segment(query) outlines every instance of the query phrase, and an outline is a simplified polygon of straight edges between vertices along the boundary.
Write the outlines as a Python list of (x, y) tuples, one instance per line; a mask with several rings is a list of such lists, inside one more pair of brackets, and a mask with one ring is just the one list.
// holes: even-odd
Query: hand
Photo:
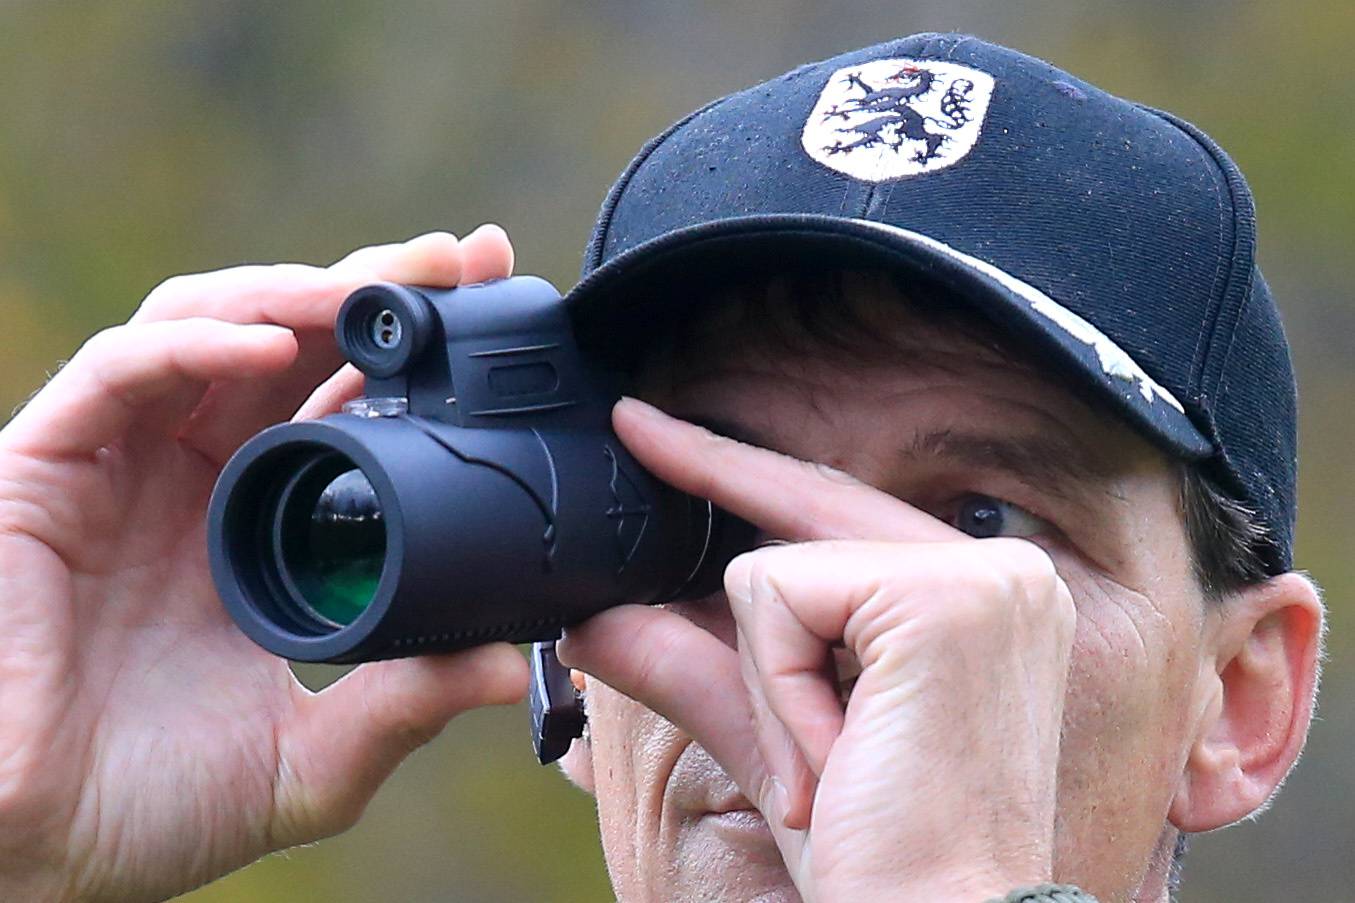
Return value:
[[(284, 662), (255, 647), (232, 625), (213, 588), (206, 561), (204, 511), (216, 475), (233, 450), (265, 425), (289, 418), (339, 362), (331, 332), (338, 306), (352, 289), (376, 279), (447, 286), (509, 275), (513, 252), (501, 229), (480, 228), (461, 242), (446, 234), (429, 234), (403, 244), (364, 248), (327, 269), (296, 265), (251, 266), (171, 279), (154, 290), (129, 323), (95, 335), (0, 434), (0, 899), (145, 901), (179, 894), (271, 851), (338, 832), (354, 822), (378, 786), (406, 754), (433, 737), (453, 715), (473, 706), (514, 701), (526, 691), (526, 663), (503, 643), (449, 656), (364, 664), (318, 695), (300, 686)], [(305, 414), (324, 414), (360, 389), (359, 374), (347, 367), (312, 395)]]
[[(1060, 727), (1075, 621), (1072, 598), (1044, 551), (1023, 539), (972, 539), (910, 505), (834, 471), (713, 435), (637, 402), (623, 401), (613, 413), (616, 431), (641, 463), (666, 481), (743, 517), (790, 544), (767, 546), (739, 557), (728, 567), (724, 583), (737, 630), (737, 651), (673, 612), (633, 606), (609, 610), (569, 632), (558, 648), (563, 661), (620, 690), (678, 725), (715, 758), (765, 816), (801, 896), (810, 901), (925, 899), (981, 900), (1050, 879)], [(844, 647), (862, 669), (844, 709), (832, 663), (835, 647)]]

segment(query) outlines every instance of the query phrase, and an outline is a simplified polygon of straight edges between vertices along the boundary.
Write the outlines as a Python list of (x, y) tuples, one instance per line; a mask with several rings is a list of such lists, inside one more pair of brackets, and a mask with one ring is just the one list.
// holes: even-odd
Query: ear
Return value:
[(1178, 828), (1188, 832), (1208, 831), (1235, 822), (1262, 809), (1283, 781), (1303, 749), (1311, 719), (1320, 663), (1323, 629), (1323, 609), (1317, 589), (1305, 576), (1291, 572), (1243, 589), (1218, 602), (1206, 643), (1213, 648), (1214, 670), (1204, 675), (1202, 715), (1168, 819)]
[[(560, 769), (570, 781), (586, 793), (596, 796), (591, 745), (588, 739), (588, 730), (586, 726), (583, 736), (575, 739), (567, 752), (559, 761)], [(572, 669), (570, 673), (571, 681), (583, 700), (585, 712), (587, 712), (586, 679), (582, 672)]]

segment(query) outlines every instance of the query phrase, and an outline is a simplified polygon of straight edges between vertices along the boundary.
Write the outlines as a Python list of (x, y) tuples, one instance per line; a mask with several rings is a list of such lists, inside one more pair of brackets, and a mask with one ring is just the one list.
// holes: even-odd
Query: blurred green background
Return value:
[[(355, 0), (0, 2), (0, 412), (19, 404), (90, 332), (125, 318), (148, 290), (167, 274), (279, 259), (327, 262), (360, 245), (442, 228), (463, 234), (483, 220), (501, 222), (515, 239), (521, 269), (570, 286), (597, 206), (609, 182), (646, 138), (710, 98), (842, 50), (918, 30), (969, 30), (1045, 57), (1111, 90), (1186, 115), (1218, 138), (1250, 175), (1260, 210), (1262, 263), (1285, 312), (1302, 386), (1302, 506), (1297, 560), (1326, 587), (1332, 610), (1329, 667), (1309, 753), (1275, 806), (1258, 821), (1195, 840), (1186, 868), (1184, 901), (1355, 900), (1355, 709), (1348, 600), (1355, 583), (1349, 528), (1355, 507), (1355, 419), (1350, 416), (1355, 319), (1347, 287), (1355, 283), (1355, 64), (1355, 7), (1349, 0), (1082, 2), (988, 0), (681, 2), (670, 0), (503, 0), (499, 2), (359, 2)], [(396, 774), (356, 830), (321, 845), (277, 855), (184, 899), (192, 901), (594, 901), (609, 898), (589, 800), (531, 759), (524, 710), (468, 715)]]

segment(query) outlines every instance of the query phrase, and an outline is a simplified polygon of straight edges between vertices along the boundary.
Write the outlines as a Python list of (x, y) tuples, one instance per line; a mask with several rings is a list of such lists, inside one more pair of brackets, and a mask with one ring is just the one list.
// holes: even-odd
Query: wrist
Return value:
[(1038, 873), (1015, 878), (994, 873), (969, 873), (951, 872), (947, 875), (922, 878), (915, 875), (892, 884), (886, 889), (877, 887), (864, 896), (852, 895), (848, 898), (854, 903), (860, 899), (885, 901), (908, 900), (942, 901), (958, 903), (1097, 903), (1094, 899), (1087, 896), (1071, 898), (1021, 897), (1022, 892), (1028, 895), (1042, 888), (1067, 887), (1053, 884), (1048, 877), (1039, 877)]
[(1022, 887), (1012, 891), (1003, 897), (992, 897), (984, 903), (1097, 903), (1096, 898), (1073, 885), (1061, 885), (1046, 883), (1030, 886)]

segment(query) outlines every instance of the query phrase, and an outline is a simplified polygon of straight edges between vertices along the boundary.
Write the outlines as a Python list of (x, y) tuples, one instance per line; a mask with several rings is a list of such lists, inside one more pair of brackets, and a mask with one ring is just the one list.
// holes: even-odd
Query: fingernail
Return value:
[(789, 794), (783, 783), (777, 777), (771, 777), (771, 807), (784, 825), (790, 813), (790, 803)]
[(506, 236), (505, 230), (497, 224), (493, 223), (482, 223), (474, 229), (466, 236), (466, 241), (482, 232), (489, 231), (496, 231)]
[(751, 605), (752, 585), (752, 571), (754, 559), (751, 553), (743, 553), (732, 559), (726, 567), (723, 576), (723, 581), (727, 596), (731, 602), (744, 606)]
[(567, 667), (571, 667), (575, 664), (572, 653), (574, 652), (574, 644), (571, 638), (570, 633), (579, 629), (577, 627), (563, 632), (561, 638), (556, 641), (555, 650), (557, 660)]
[(617, 407), (624, 407), (631, 411), (634, 415), (657, 421), (668, 419), (667, 415), (657, 408), (645, 402), (633, 397), (623, 395), (617, 403)]

